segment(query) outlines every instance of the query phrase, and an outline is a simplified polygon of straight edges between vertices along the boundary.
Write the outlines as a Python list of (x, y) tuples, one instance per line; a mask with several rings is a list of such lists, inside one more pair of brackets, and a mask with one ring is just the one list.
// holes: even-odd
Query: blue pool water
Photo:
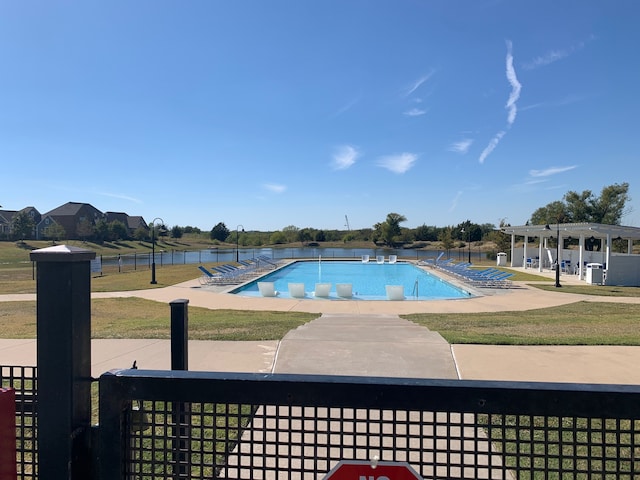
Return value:
[[(366, 263), (350, 261), (299, 261), (260, 278), (259, 281), (273, 282), (280, 298), (289, 298), (288, 283), (305, 283), (305, 298), (314, 298), (313, 293), (316, 283), (331, 283), (330, 299), (339, 299), (336, 293), (336, 283), (352, 283), (353, 299), (362, 300), (387, 300), (385, 285), (403, 285), (405, 300), (425, 300), (469, 298), (471, 294), (411, 264), (399, 262), (394, 264), (370, 262)], [(261, 296), (255, 280), (231, 292), (243, 296)]]

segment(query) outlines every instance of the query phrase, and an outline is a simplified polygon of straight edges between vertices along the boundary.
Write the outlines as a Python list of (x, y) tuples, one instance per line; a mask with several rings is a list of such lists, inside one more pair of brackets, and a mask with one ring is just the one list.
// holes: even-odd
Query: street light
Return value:
[[(471, 264), (471, 248), (470, 239), (471, 229), (469, 228), (467, 239), (468, 239), (468, 263)], [(465, 233), (465, 229), (463, 227), (461, 230), (461, 233)]]
[[(556, 256), (555, 279), (555, 288), (561, 288), (560, 279), (560, 267), (559, 254), (560, 250), (559, 237), (559, 218), (556, 225), (557, 226), (556, 247)], [(548, 224), (545, 226), (545, 230), (552, 230)]]
[(155, 267), (155, 240), (156, 242), (155, 233), (155, 224), (156, 220), (160, 220), (162, 226), (164, 222), (161, 218), (157, 217), (152, 220), (151, 224), (152, 228), (152, 255), (151, 274), (152, 272), (150, 284), (157, 284), (156, 278)]
[(236, 234), (237, 232), (236, 239), (236, 263), (240, 262), (239, 261), (239, 234), (240, 228), (242, 228), (242, 232), (244, 232), (244, 228), (243, 225), (238, 225), (236, 229)]

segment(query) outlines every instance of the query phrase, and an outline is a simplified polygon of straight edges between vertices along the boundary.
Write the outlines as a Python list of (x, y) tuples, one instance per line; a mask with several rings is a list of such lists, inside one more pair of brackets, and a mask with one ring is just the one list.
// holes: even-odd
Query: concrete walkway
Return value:
[(439, 334), (394, 315), (371, 315), (325, 314), (319, 318), (288, 332), (281, 341), (274, 367), (274, 373), (305, 373), (312, 374), (453, 379), (457, 378), (456, 368), (450, 346)]

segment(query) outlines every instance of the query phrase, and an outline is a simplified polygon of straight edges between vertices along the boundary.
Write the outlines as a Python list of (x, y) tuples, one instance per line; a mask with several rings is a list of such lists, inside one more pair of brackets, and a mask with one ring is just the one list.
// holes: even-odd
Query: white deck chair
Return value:
[(370, 259), (370, 256), (368, 255), (362, 255), (361, 259), (362, 263), (368, 263)]
[(388, 262), (391, 264), (393, 264), (397, 262), (397, 255), (389, 255)]
[(260, 294), (264, 297), (273, 297), (277, 296), (277, 292), (275, 288), (274, 282), (257, 282), (258, 287)]
[(314, 296), (324, 298), (329, 297), (330, 290), (331, 288), (331, 283), (316, 283), (315, 285)]
[(388, 300), (405, 300), (404, 291), (404, 287), (401, 285), (386, 285), (385, 287)]
[(341, 283), (343, 284), (338, 283), (337, 285), (336, 283), (336, 292), (338, 297), (347, 298), (351, 298), (352, 296), (352, 284), (350, 283)]
[(302, 298), (305, 296), (304, 283), (288, 283), (288, 285), (289, 295), (293, 298)]
[(383, 264), (384, 262), (384, 257), (383, 255), (380, 255), (376, 256), (376, 262), (379, 264)]

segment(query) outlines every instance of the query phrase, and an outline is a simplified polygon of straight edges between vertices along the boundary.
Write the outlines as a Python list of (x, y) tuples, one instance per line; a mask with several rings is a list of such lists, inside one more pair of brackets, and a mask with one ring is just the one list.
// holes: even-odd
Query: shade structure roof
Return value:
[(570, 237), (578, 238), (583, 235), (586, 237), (605, 238), (610, 235), (614, 239), (618, 237), (622, 239), (640, 240), (640, 228), (636, 227), (615, 225), (609, 225), (593, 223), (563, 223), (559, 224), (514, 226), (501, 227), (501, 231), (507, 234), (511, 234), (519, 236), (540, 237), (542, 238), (555, 236), (558, 229), (562, 237)]

